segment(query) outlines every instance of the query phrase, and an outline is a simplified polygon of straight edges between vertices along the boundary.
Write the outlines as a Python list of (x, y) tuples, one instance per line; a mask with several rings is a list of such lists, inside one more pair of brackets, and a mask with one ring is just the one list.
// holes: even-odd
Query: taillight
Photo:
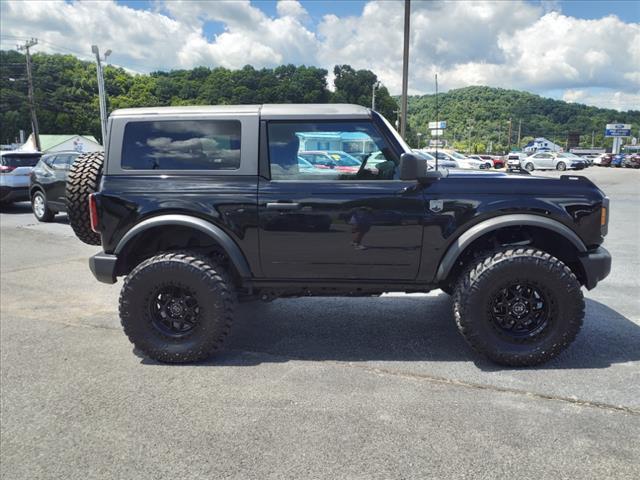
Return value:
[(94, 194), (89, 195), (89, 208), (91, 228), (95, 233), (100, 233), (98, 229), (99, 225), (98, 224), (99, 222), (97, 208), (97, 202)]
[(608, 232), (609, 218), (609, 209), (610, 201), (608, 197), (603, 198), (603, 203), (601, 209), (600, 224), (601, 222), (601, 232), (602, 236), (606, 236)]
[(16, 167), (14, 166), (0, 165), (0, 173), (9, 173), (16, 169)]

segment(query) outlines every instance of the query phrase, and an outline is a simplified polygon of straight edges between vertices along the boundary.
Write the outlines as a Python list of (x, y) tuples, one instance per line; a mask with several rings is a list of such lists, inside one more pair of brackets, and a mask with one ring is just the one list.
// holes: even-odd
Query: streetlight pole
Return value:
[[(101, 123), (102, 142), (104, 148), (107, 136), (107, 114), (106, 97), (103, 73), (99, 49), (97, 45), (92, 45), (92, 53), (94, 53), (96, 57), (97, 67), (97, 79), (98, 83), (99, 99)], [(105, 63), (107, 58), (111, 53), (111, 50), (106, 50), (104, 57)]]
[(380, 82), (375, 82), (372, 87), (372, 104), (371, 109), (374, 110), (375, 110), (376, 91), (377, 87), (378, 89), (380, 85)]
[(409, 50), (410, 28), (410, 0), (405, 0), (404, 10), (404, 35), (403, 58), (402, 98), (400, 132), (400, 134), (404, 140), (406, 137), (407, 117), (408, 99), (407, 97), (408, 93), (408, 64)]

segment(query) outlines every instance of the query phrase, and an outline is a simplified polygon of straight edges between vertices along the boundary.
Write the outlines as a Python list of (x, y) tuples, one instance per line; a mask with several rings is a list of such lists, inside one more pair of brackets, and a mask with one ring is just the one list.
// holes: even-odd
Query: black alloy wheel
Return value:
[(164, 334), (171, 337), (178, 338), (187, 334), (195, 328), (200, 319), (200, 306), (193, 292), (184, 286), (171, 285), (167, 285), (158, 289), (149, 299), (150, 318), (154, 327)]
[(501, 334), (519, 340), (525, 340), (533, 338), (548, 326), (550, 319), (550, 302), (546, 297), (541, 288), (527, 283), (515, 282), (497, 291), (493, 296), (488, 305), (489, 309), (488, 314), (494, 325)]

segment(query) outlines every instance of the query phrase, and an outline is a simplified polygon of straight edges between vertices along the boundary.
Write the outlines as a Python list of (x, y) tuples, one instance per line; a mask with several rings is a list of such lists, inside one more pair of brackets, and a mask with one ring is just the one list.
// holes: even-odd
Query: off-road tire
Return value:
[[(52, 222), (55, 216), (55, 212), (48, 207), (45, 193), (40, 190), (36, 190), (31, 198), (32, 211), (36, 219), (40, 222)], [(41, 197), (42, 201), (44, 204), (44, 209), (43, 214), (39, 216), (36, 209), (35, 204), (37, 200), (36, 196), (37, 197)]]
[[(561, 261), (547, 253), (533, 248), (506, 248), (491, 252), (468, 267), (459, 277), (453, 296), (454, 316), (459, 330), (467, 342), (477, 351), (497, 363), (510, 366), (530, 366), (543, 363), (555, 357), (572, 343), (582, 326), (585, 306), (580, 284), (573, 272)], [(511, 282), (526, 282), (540, 288), (549, 301), (549, 321), (544, 328), (532, 338), (520, 339), (509, 337), (491, 319), (491, 300), (498, 291)]]
[[(188, 252), (171, 252), (157, 255), (142, 262), (126, 277), (120, 296), (119, 309), (122, 326), (130, 341), (141, 351), (152, 359), (167, 363), (179, 363), (194, 362), (207, 359), (220, 350), (230, 331), (237, 299), (233, 284), (226, 271), (210, 258)], [(191, 290), (200, 307), (198, 318), (193, 329), (183, 336), (178, 338), (166, 334), (155, 326), (150, 307), (154, 301), (157, 290), (166, 285), (182, 287)]]
[(76, 236), (85, 243), (92, 245), (101, 245), (101, 236), (91, 229), (88, 199), (91, 194), (96, 192), (99, 187), (103, 169), (104, 152), (92, 152), (78, 156), (71, 166), (67, 179), (66, 188), (67, 211), (69, 222)]
[(567, 168), (566, 163), (561, 161), (562, 162), (558, 162), (557, 166), (556, 164), (556, 169), (559, 171), (565, 171)]

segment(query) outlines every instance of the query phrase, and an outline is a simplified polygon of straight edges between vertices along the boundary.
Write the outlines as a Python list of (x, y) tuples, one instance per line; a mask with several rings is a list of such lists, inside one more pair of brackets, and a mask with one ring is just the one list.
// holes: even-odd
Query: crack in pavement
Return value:
[[(284, 355), (266, 352), (247, 350), (229, 349), (227, 353), (245, 354), (255, 356), (267, 356), (278, 359), (309, 362), (354, 368), (378, 375), (385, 375), (414, 380), (425, 381), (430, 383), (491, 392), (523, 396), (533, 399), (562, 402), (577, 406), (593, 408), (628, 414), (640, 417), (640, 409), (625, 406), (556, 395), (533, 392), (520, 389), (470, 382), (427, 374), (398, 371), (380, 367), (374, 367), (353, 362), (330, 360), (316, 361), (289, 355)], [(41, 319), (48, 322), (54, 323), (68, 327), (91, 328), (106, 330), (119, 331), (119, 328), (89, 324), (78, 324), (48, 319)]]
[[(622, 412), (636, 416), (640, 416), (640, 409), (619, 405), (615, 405), (602, 402), (592, 401), (575, 398), (539, 393), (530, 391), (487, 384), (483, 384), (453, 379), (426, 374), (397, 371), (385, 368), (369, 366), (352, 362), (345, 362), (329, 360), (319, 362), (319, 363), (336, 365), (349, 367), (362, 370), (379, 375), (386, 375), (410, 379), (425, 381), (436, 384), (447, 385), (473, 389), (518, 395), (536, 399), (565, 402), (574, 405), (607, 410), (617, 412)], [(234, 350), (237, 352), (252, 354), (256, 356), (263, 355), (289, 360), (306, 361), (310, 361), (301, 357), (274, 354), (266, 352), (260, 352), (245, 350)]]
[(0, 272), (3, 275), (19, 272), (23, 272), (29, 270), (34, 270), (58, 265), (62, 265), (66, 264), (70, 262), (78, 262), (76, 263), (85, 262), (89, 263), (86, 257), (73, 257), (62, 261), (47, 263), (42, 263), (35, 265), (20, 267), (12, 269), (4, 270)]

